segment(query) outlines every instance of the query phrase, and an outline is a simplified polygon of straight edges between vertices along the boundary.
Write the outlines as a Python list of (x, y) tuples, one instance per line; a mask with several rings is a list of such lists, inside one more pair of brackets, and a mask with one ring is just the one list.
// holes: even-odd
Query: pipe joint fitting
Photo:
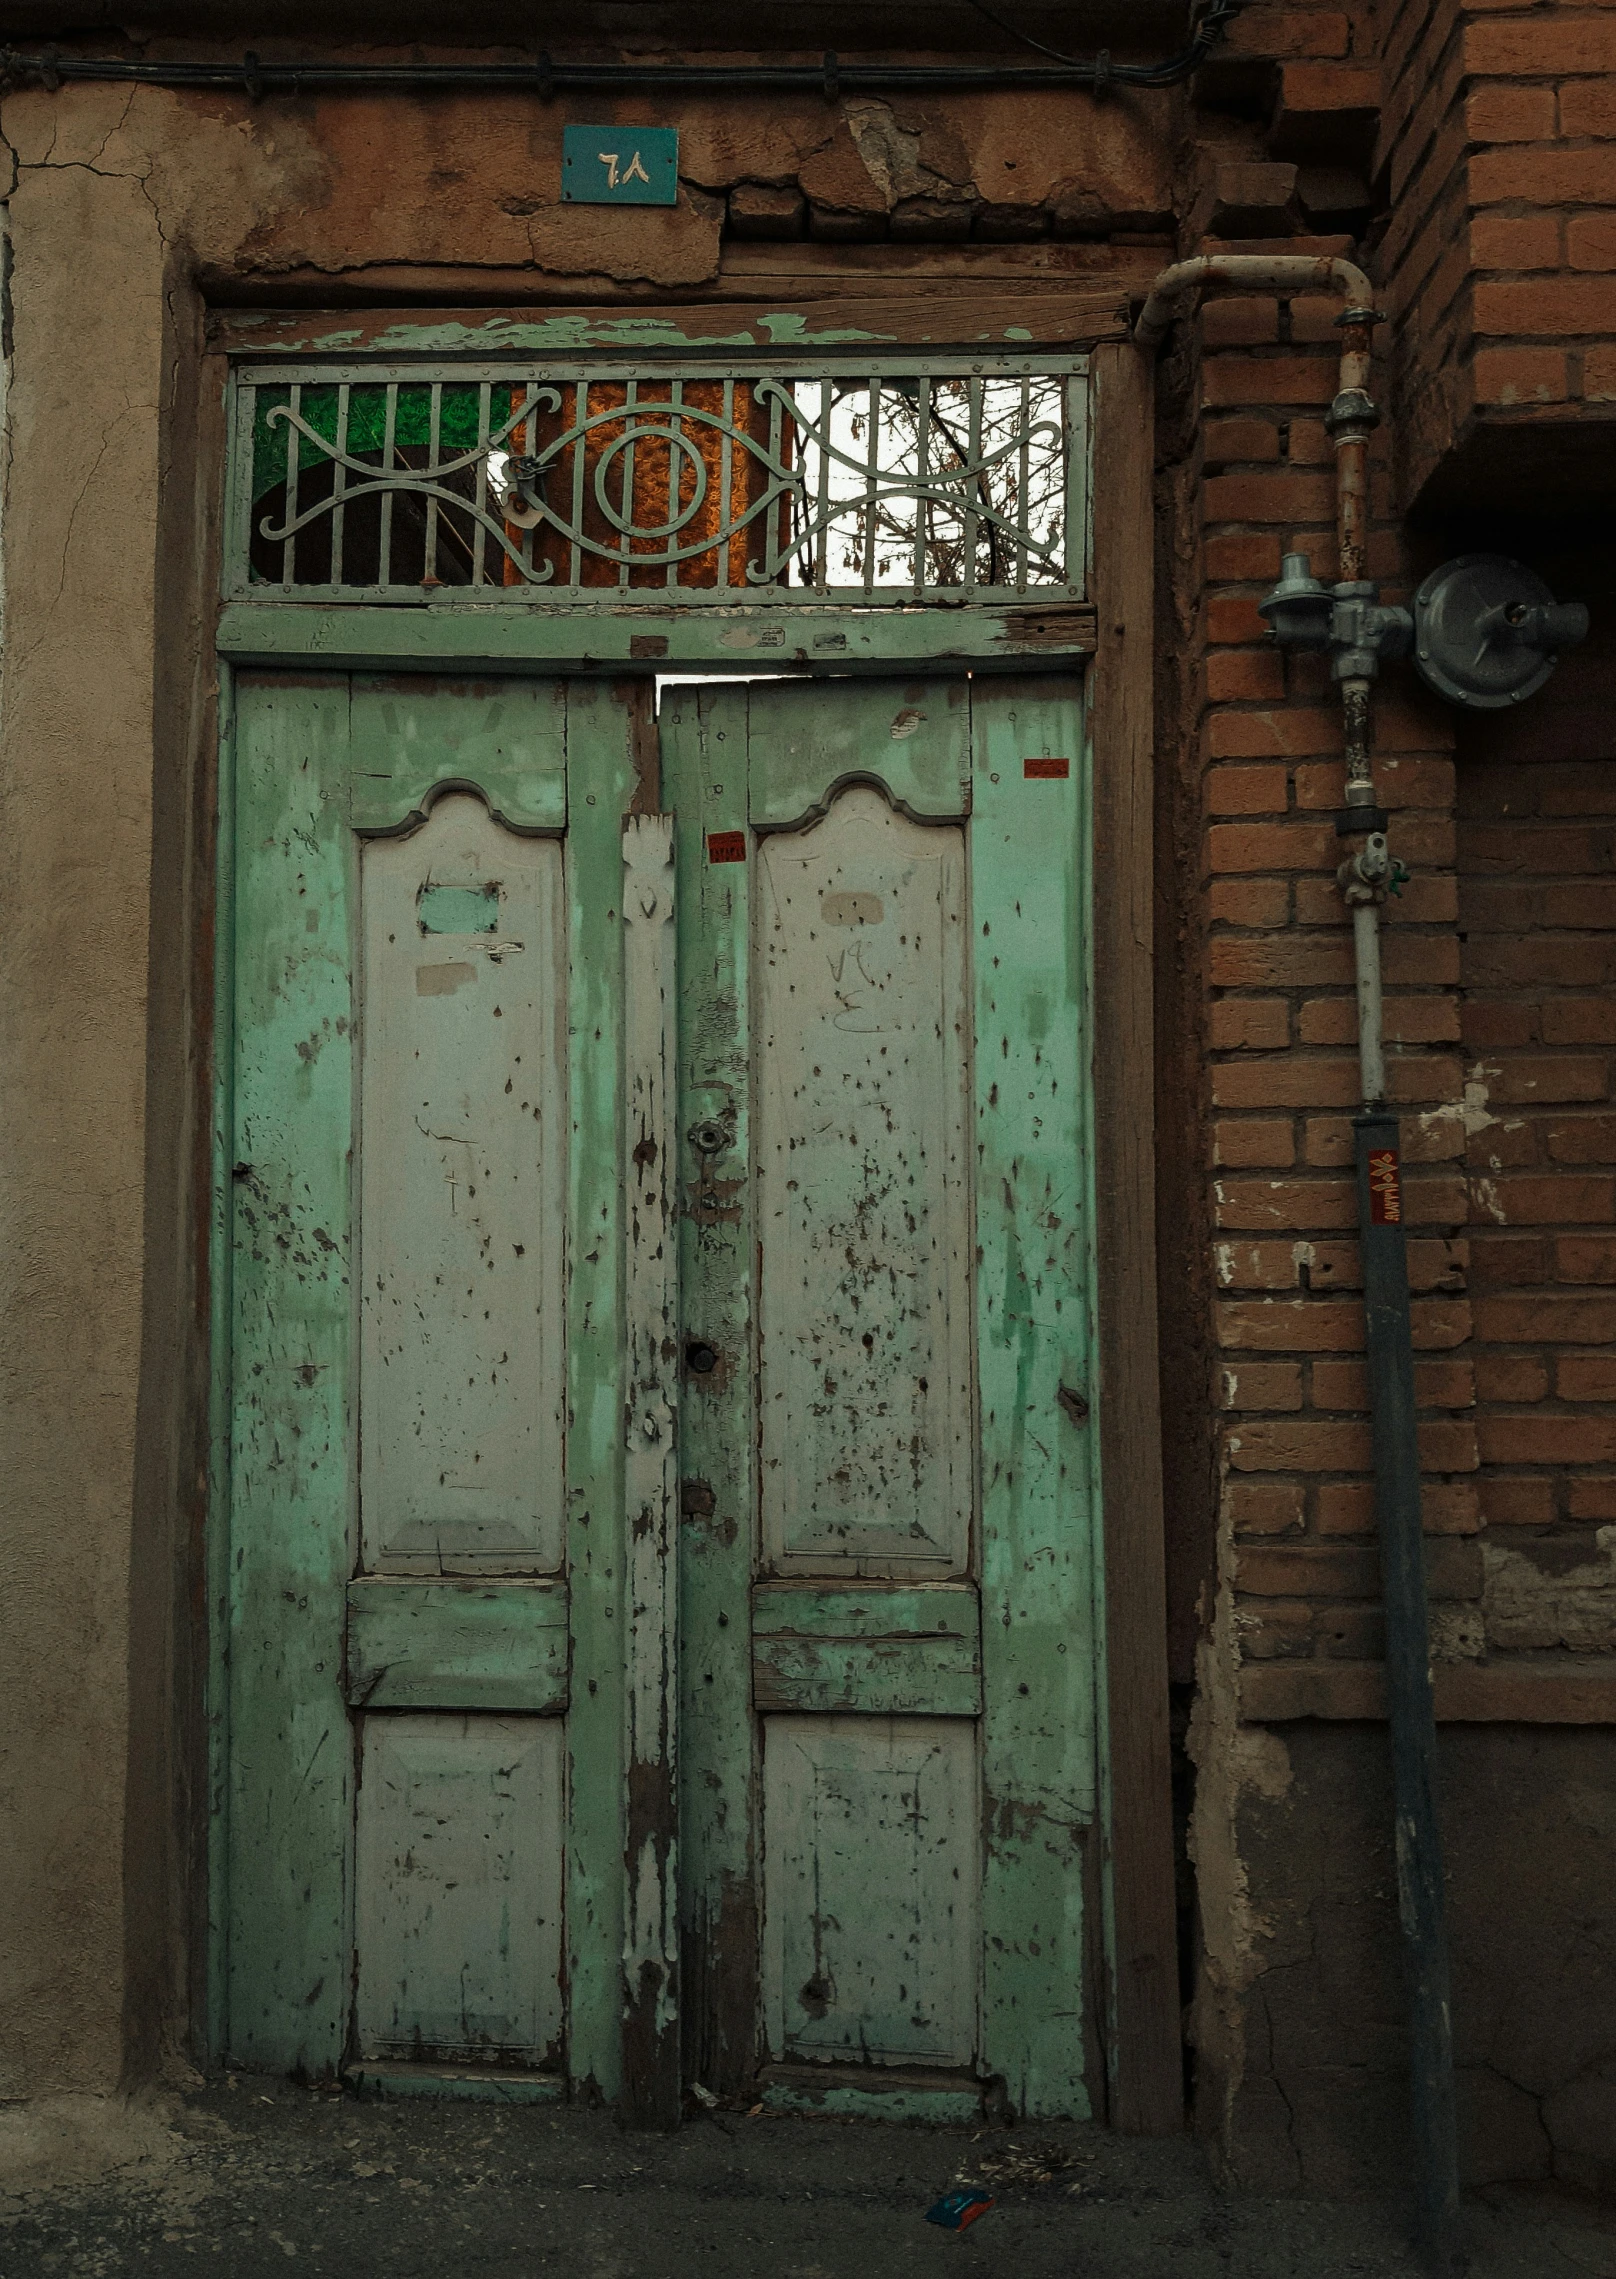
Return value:
[(1380, 410), (1366, 390), (1359, 388), (1344, 388), (1338, 392), (1325, 413), (1324, 424), (1326, 431), (1337, 443), (1366, 438), (1382, 422)]

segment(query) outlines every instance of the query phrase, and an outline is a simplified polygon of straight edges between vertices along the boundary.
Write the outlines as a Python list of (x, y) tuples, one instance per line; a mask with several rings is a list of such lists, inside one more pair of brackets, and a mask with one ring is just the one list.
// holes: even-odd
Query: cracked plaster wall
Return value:
[[(1171, 115), (1164, 98), (1123, 96), (1088, 111), (1076, 137), (1067, 99), (983, 92), (915, 103), (711, 93), (682, 107), (679, 202), (672, 209), (563, 206), (559, 201), (561, 133), (568, 107), (499, 91), (402, 99), (385, 93), (275, 100), (256, 107), (230, 95), (178, 97), (170, 90), (81, 87), (52, 96), (40, 89), (12, 93), (3, 104), (6, 128), (24, 168), (81, 163), (142, 181), (165, 234), (210, 285), (249, 277), (257, 286), (393, 271), (452, 277), (463, 293), (485, 280), (525, 278), (533, 290), (697, 287), (717, 277), (727, 194), (745, 184), (796, 190), (832, 233), (900, 220), (906, 208), (1006, 216), (1079, 234), (1168, 226), (1173, 205)], [(596, 112), (626, 125), (655, 114), (655, 101), (598, 98)]]
[(1244, 2075), (1249, 1992), (1267, 1967), (1266, 1944), (1273, 1931), (1254, 1899), (1240, 1832), (1242, 1812), (1253, 1794), (1279, 1803), (1292, 1785), (1285, 1739), (1273, 1730), (1240, 1723), (1238, 1699), (1238, 1637), (1232, 1533), (1224, 1528), (1219, 1535), (1219, 1573), (1209, 1621), (1197, 1649), (1196, 1692), (1187, 1745), (1197, 1778), (1187, 1846), (1194, 1869), (1201, 1942), (1188, 2036), (1197, 2054), (1196, 2123), (1228, 2159)]
[[(1388, 1754), (1384, 1728), (1303, 1722), (1288, 1729), (1277, 1762), (1242, 1785), (1231, 1815), (1247, 1938), (1242, 1960), (1236, 2066), (1227, 2036), (1210, 2054), (1222, 2066), (1219, 2144), (1230, 2180), (1245, 2189), (1330, 2195), (1378, 2192), (1408, 2177), (1405, 1999), (1399, 1964)], [(1462, 2169), (1469, 2184), (1554, 2178), (1597, 2192), (1616, 2191), (1616, 1901), (1608, 1870), (1616, 1835), (1616, 1763), (1604, 1728), (1445, 1726), (1440, 1741)]]

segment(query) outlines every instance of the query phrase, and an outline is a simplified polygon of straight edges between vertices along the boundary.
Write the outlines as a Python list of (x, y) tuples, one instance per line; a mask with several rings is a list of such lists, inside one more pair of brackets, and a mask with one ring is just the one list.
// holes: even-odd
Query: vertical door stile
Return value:
[(1089, 1188), (1086, 1174), (1088, 1058), (1083, 1014), (1086, 911), (1080, 885), (1081, 836), (1086, 824), (1082, 725), (1076, 696), (1062, 685), (1000, 682), (974, 694), (973, 914), (976, 966), (978, 1337), (982, 1500), (985, 2057), (1026, 2116), (1089, 2113), (1094, 2062), (1084, 2029), (1090, 2006), (1096, 1727), (1094, 1647)]
[(568, 1723), (568, 1853), (565, 1895), (569, 2074), (576, 2094), (614, 2104), (622, 2089), (625, 1809), (623, 1675), (625, 1650), (623, 1233), (625, 1189), (622, 1161), (623, 819), (636, 785), (632, 718), (612, 684), (580, 679), (568, 684), (569, 1099), (567, 1568), (571, 1592), (571, 1672)]
[(205, 2053), (208, 2064), (223, 2063), (228, 2031), (228, 1962), (231, 1921), (229, 1877), (230, 1657), (232, 1442), (234, 1378), (233, 1252), (233, 1181), (236, 1085), (235, 998), (237, 675), (229, 665), (220, 664), (216, 895), (214, 919), (214, 1089), (211, 1134), (213, 1186), (208, 1255), (211, 1363), (208, 1490), (209, 1518), (205, 1549), (207, 1648), (205, 1711), (207, 1742)]
[(235, 942), (235, 1113), (230, 1165), (234, 1419), (231, 1454), (228, 1717), (231, 1744), (227, 1886), (230, 1902), (228, 2053), (232, 2061), (325, 2078), (341, 2064), (350, 2006), (352, 1749), (342, 1682), (344, 1597), (351, 1561), (352, 858), (346, 798), (349, 683), (303, 676), (294, 681), (250, 680), (237, 687), (236, 802), (238, 844), (254, 852), (238, 886)]
[(758, 1915), (749, 1607), (755, 1533), (753, 1354), (754, 1221), (751, 1179), (748, 805), (745, 690), (671, 691), (661, 727), (668, 802), (678, 813), (680, 1287), (687, 1356), (680, 1415), (681, 1895), (684, 2063), (691, 2077), (718, 2094), (737, 2094), (751, 2081), (758, 2035)]
[(624, 2071), (627, 2112), (641, 2124), (673, 2127), (679, 2118), (676, 1734), (678, 1677), (676, 1455), (678, 1312), (675, 1138), (676, 1060), (673, 818), (636, 813), (624, 823), (624, 1167), (627, 1186), (624, 1283), (627, 1353), (624, 1441), (627, 1587)]

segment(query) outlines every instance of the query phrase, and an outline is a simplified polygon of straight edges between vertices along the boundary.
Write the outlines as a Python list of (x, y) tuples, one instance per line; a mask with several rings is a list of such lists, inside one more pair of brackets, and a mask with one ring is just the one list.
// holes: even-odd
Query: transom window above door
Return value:
[(609, 605), (677, 594), (681, 602), (867, 605), (1080, 598), (1084, 591), (1087, 359), (836, 357), (727, 369), (708, 360), (630, 364), (263, 364), (238, 370), (226, 590), (231, 599)]

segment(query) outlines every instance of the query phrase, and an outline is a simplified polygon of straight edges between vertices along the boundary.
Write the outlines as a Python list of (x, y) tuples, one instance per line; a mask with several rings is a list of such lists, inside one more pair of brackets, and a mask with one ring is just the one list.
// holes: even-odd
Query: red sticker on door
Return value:
[(1070, 775), (1070, 757), (1043, 756), (1024, 758), (1024, 778), (1029, 779), (1067, 779)]
[(739, 830), (708, 833), (707, 839), (708, 862), (715, 864), (745, 861), (747, 852), (745, 831)]
[(1402, 1220), (1399, 1159), (1396, 1149), (1371, 1149), (1368, 1158), (1368, 1180), (1370, 1203), (1371, 1225), (1400, 1225)]

